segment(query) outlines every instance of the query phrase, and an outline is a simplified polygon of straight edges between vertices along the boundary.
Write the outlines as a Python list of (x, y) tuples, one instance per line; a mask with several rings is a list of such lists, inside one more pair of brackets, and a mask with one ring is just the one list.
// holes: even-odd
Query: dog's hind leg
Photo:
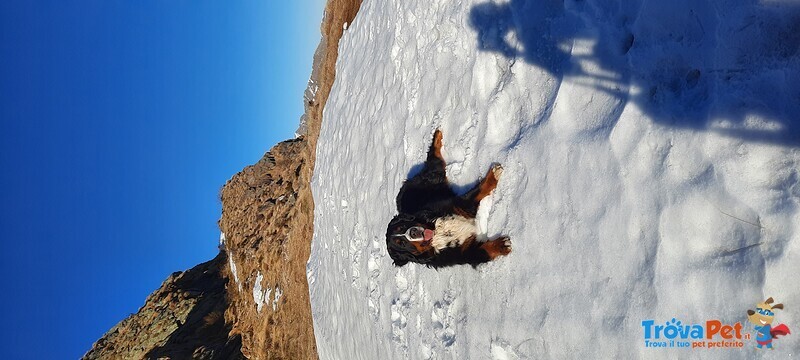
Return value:
[(496, 187), (503, 170), (502, 166), (499, 164), (494, 164), (490, 169), (485, 177), (472, 189), (463, 195), (461, 197), (461, 206), (458, 207), (461, 212), (468, 217), (474, 218), (476, 215), (480, 201), (491, 193)]
[(437, 129), (434, 134), (432, 142), (428, 152), (427, 158), (424, 164), (422, 171), (411, 179), (412, 182), (418, 181), (424, 184), (423, 186), (435, 188), (442, 185), (448, 189), (447, 193), (451, 195), (446, 177), (446, 164), (441, 154), (442, 140), (442, 135), (441, 131)]
[(437, 129), (434, 133), (432, 141), (428, 151), (424, 169), (423, 172), (430, 171), (440, 172), (444, 177), (446, 164), (441, 152), (442, 146), (442, 132)]
[(441, 154), (442, 140), (442, 135), (441, 131), (437, 129), (433, 136), (432, 142), (427, 155), (427, 158), (424, 164), (423, 170), (412, 179), (412, 181), (418, 179), (424, 181), (428, 186), (432, 185), (447, 184), (446, 173), (446, 164)]
[(441, 153), (442, 141), (443, 136), (441, 131), (438, 128), (434, 133), (432, 142), (428, 154), (428, 160), (432, 157), (440, 159), (443, 167), (445, 164), (443, 157)]
[(445, 162), (441, 154), (442, 140), (442, 133), (437, 129), (435, 133), (425, 161), (422, 170), (404, 183), (397, 198), (398, 210), (402, 212), (413, 213), (423, 208), (427, 205), (434, 202), (452, 198), (456, 196), (449, 187), (446, 176)]

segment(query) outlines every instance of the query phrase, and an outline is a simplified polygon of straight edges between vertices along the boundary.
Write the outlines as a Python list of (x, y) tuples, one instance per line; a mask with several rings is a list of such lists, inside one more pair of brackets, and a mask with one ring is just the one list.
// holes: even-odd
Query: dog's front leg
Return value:
[(479, 247), (484, 251), (485, 251), (490, 260), (494, 260), (498, 256), (508, 255), (511, 251), (511, 243), (508, 237), (503, 236), (499, 238), (482, 243)]

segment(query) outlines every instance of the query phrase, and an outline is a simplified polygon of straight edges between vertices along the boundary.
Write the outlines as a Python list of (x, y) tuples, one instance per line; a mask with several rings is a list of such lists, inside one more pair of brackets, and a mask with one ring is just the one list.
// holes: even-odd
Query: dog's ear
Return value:
[(399, 259), (397, 260), (393, 260), (393, 264), (397, 267), (401, 267), (407, 264), (408, 262), (407, 260), (403, 259)]
[(783, 310), (784, 308), (782, 303), (778, 303), (780, 304), (776, 304), (772, 306), (772, 309), (779, 309)]
[(769, 297), (769, 298), (765, 300), (765, 304), (770, 304), (774, 302), (773, 298), (771, 297)]
[(397, 246), (391, 243), (388, 243), (387, 250), (395, 266), (398, 267), (402, 266), (408, 263), (407, 257), (403, 255), (401, 251), (399, 251), (394, 247)]

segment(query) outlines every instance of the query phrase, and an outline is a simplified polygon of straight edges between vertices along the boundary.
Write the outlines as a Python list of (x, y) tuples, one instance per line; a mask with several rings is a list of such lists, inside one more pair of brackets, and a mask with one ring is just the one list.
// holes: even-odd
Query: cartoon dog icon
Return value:
[(774, 310), (779, 309), (783, 310), (783, 304), (772, 304), (774, 301), (771, 296), (762, 303), (756, 304), (756, 310), (747, 310), (748, 320), (755, 325), (754, 329), (758, 332), (756, 338), (757, 344), (757, 348), (760, 349), (765, 345), (770, 349), (774, 349), (772, 345), (773, 339), (779, 336), (784, 336), (790, 334), (790, 330), (785, 324), (781, 324), (774, 327), (771, 326), (774, 320)]

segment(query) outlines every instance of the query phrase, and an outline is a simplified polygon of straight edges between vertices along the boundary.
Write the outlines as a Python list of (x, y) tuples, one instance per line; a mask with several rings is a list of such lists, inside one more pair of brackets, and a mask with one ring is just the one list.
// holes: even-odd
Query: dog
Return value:
[(771, 296), (762, 303), (756, 304), (756, 311), (751, 310), (747, 310), (748, 320), (755, 325), (754, 328), (757, 332), (756, 340), (758, 350), (766, 345), (768, 349), (774, 349), (772, 343), (773, 339), (779, 336), (784, 336), (790, 334), (790, 329), (784, 323), (774, 327), (771, 326), (774, 320), (774, 310), (784, 308), (783, 304), (773, 304), (774, 300)]
[(396, 199), (398, 213), (388, 224), (386, 236), (387, 250), (395, 266), (405, 266), (409, 261), (435, 268), (465, 264), (476, 266), (511, 252), (511, 243), (508, 237), (504, 236), (485, 242), (478, 242), (476, 236), (477, 228), (475, 220), (480, 201), (495, 189), (503, 169), (499, 164), (493, 165), (486, 175), (474, 188), (459, 196), (450, 188), (446, 175), (446, 165), (442, 155), (442, 132), (436, 129), (423, 168), (419, 173), (404, 182)]

